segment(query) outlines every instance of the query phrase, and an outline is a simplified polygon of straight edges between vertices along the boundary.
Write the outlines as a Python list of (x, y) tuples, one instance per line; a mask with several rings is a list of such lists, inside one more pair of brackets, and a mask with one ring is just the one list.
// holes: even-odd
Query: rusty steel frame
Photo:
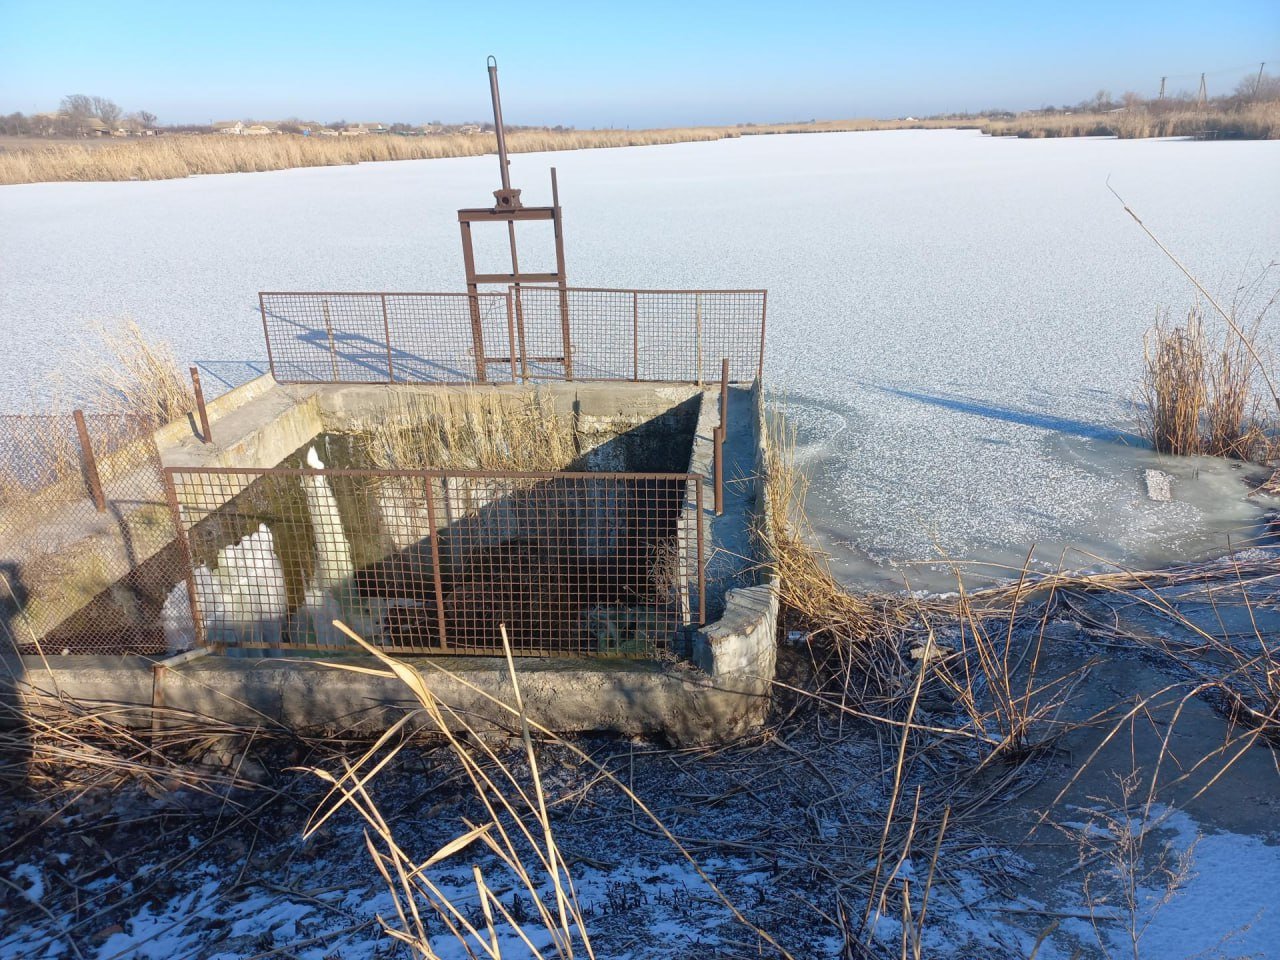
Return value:
[[(367, 481), (385, 491), (384, 481), (419, 480), (425, 493), (401, 502), (409, 507), (425, 507), (427, 531), (413, 534), (429, 551), (432, 569), (426, 581), (420, 569), (398, 585), (401, 592), (390, 596), (411, 596), (413, 609), (434, 621), (435, 638), (431, 644), (381, 640), (384, 650), (400, 654), (431, 653), (502, 654), (499, 648), (476, 641), (477, 621), (458, 611), (458, 590), (464, 590), (464, 600), (476, 592), (467, 589), (473, 575), (498, 577), (490, 588), (511, 602), (524, 585), (529, 606), (549, 602), (572, 606), (590, 604), (590, 581), (634, 577), (649, 562), (658, 562), (640, 548), (646, 543), (672, 542), (668, 571), (673, 580), (675, 611), (684, 610), (683, 618), (670, 612), (672, 600), (658, 601), (654, 611), (665, 610), (678, 617), (669, 624), (702, 625), (706, 618), (706, 553), (703, 524), (703, 477), (699, 474), (671, 472), (606, 473), (586, 471), (402, 470), (223, 467), (170, 467), (163, 470), (167, 501), (174, 519), (185, 565), (196, 641), (201, 648), (211, 646), (208, 625), (201, 610), (194, 572), (197, 560), (190, 533), (260, 481), (313, 477)], [(483, 558), (487, 550), (507, 547), (508, 540), (484, 540), (489, 528), (475, 522), (480, 510), (498, 502), (533, 526), (528, 536), (551, 538), (565, 560), (575, 562), (587, 583), (537, 580), (552, 573), (537, 554), (527, 566), (497, 564)], [(595, 651), (581, 647), (580, 627), (549, 625), (550, 632), (523, 633), (520, 655), (574, 654), (591, 656)], [(624, 507), (623, 514), (611, 517), (619, 528), (599, 527), (594, 519), (563, 513), (562, 499), (567, 489), (570, 503), (578, 503), (577, 496), (599, 497), (599, 491), (611, 491), (598, 501)], [(366, 510), (357, 517), (327, 517), (339, 524), (337, 532), (342, 535), (370, 532), (363, 524), (386, 524), (385, 517)], [(336, 646), (282, 639), (266, 645), (311, 650), (351, 649), (345, 643)], [(275, 522), (308, 524), (318, 538), (323, 524), (307, 511), (293, 518), (287, 512)], [(601, 554), (583, 544), (584, 531), (613, 543), (612, 552)], [(666, 533), (652, 531), (643, 535), (627, 525), (637, 520), (671, 524)], [(448, 543), (451, 555), (448, 570), (453, 589), (446, 595), (441, 541)], [(209, 489), (217, 490), (216, 501), (192, 503), (191, 497)], [(436, 498), (442, 496), (448, 523), (441, 528)], [(251, 478), (247, 483), (223, 485), (222, 481), (230, 477)], [(373, 561), (374, 568), (393, 561), (389, 553)], [(561, 639), (554, 632), (566, 629), (576, 641)], [(462, 629), (461, 644), (454, 644), (453, 630)], [(669, 514), (650, 512), (665, 502)], [(521, 505), (506, 497), (533, 497)], [(496, 490), (505, 491), (504, 495), (484, 500)], [(206, 486), (201, 478), (219, 481), (215, 486)], [(525, 543), (523, 533), (509, 543)], [(472, 499), (478, 496), (483, 501), (477, 508)], [(213, 648), (220, 651), (224, 645), (214, 641)], [(218, 638), (227, 624), (218, 624)], [(473, 553), (458, 552), (468, 546)], [(647, 609), (642, 600), (636, 609)], [(692, 512), (692, 531), (687, 513)]]
[[(489, 56), (487, 63), (501, 185), (494, 193), (494, 207), (462, 209), (458, 210), (467, 293), (476, 294), (481, 284), (509, 284), (516, 290), (524, 283), (554, 283), (563, 291), (567, 284), (563, 232), (563, 222), (555, 166), (550, 169), (552, 200), (551, 206), (525, 207), (520, 198), (521, 190), (512, 187), (498, 79), (496, 58)], [(554, 272), (523, 272), (520, 267), (516, 231), (516, 222), (550, 221), (553, 227), (556, 267)], [(506, 223), (511, 266), (511, 273), (477, 273), (472, 228), (473, 223)], [(477, 305), (473, 303), (472, 322), (477, 382), (487, 382), (482, 325)], [(573, 380), (573, 350), (569, 326), (567, 304), (562, 296), (561, 315), (562, 359), (566, 380)], [(524, 340), (523, 327), (517, 314), (522, 357)], [(521, 373), (527, 380), (527, 365)], [(514, 342), (509, 353), (515, 356)]]

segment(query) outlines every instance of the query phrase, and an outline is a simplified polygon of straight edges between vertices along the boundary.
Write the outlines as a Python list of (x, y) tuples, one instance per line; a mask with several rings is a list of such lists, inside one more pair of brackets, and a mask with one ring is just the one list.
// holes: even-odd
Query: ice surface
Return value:
[[(1226, 295), (1280, 254), (1280, 142), (993, 140), (971, 131), (903, 131), (780, 137), (513, 157), (513, 178), (531, 204), (548, 200), (547, 166), (559, 167), (570, 281), (579, 285), (769, 287), (769, 380), (800, 424), (806, 464), (815, 476), (814, 512), (846, 575), (861, 580), (902, 580), (891, 564), (943, 555), (1015, 564), (1033, 542), (1051, 559), (1068, 543), (1131, 563), (1159, 562), (1216, 546), (1259, 514), (1226, 468), (1165, 463), (1125, 443), (1142, 335), (1160, 304), (1180, 310), (1193, 299), (1188, 285), (1107, 193), (1107, 179), (1210, 288)], [(205, 367), (205, 385), (238, 382), (265, 368), (255, 293), (260, 289), (456, 290), (463, 280), (455, 209), (486, 203), (495, 184), (494, 158), (484, 157), (215, 176), (165, 182), (38, 184), (0, 188), (0, 321), (11, 334), (0, 368), (0, 404), (23, 407), (88, 319), (127, 314)], [(1145, 466), (1174, 474), (1174, 503), (1149, 502), (1141, 479)], [(500, 260), (501, 234), (478, 233), (481, 263)], [(914, 570), (911, 585), (945, 589), (946, 572)]]

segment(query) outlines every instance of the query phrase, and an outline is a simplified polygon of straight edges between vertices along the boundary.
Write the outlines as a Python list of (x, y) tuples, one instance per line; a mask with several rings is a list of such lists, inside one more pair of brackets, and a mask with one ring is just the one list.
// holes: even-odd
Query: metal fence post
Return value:
[(208, 444), (212, 443), (211, 433), (205, 400), (197, 366), (191, 366), (189, 370), (192, 381), (193, 390), (200, 427), (202, 443)]
[(336, 346), (334, 334), (331, 320), (329, 300), (326, 298), (322, 300), (322, 310), (331, 357), (332, 381), (339, 382), (339, 377)]
[(697, 508), (695, 512), (696, 524), (696, 552), (697, 578), (699, 597), (699, 608), (698, 621), (699, 625), (705, 624), (706, 616), (706, 588), (704, 554), (703, 479), (702, 475), (694, 475)]
[(207, 646), (207, 632), (200, 604), (194, 575), (195, 565), (188, 535), (184, 524), (174, 476), (176, 468), (164, 467), (163, 472), (166, 495), (173, 521), (176, 537), (181, 550), (188, 593), (189, 604), (192, 620), (194, 646), (203, 648)]
[(83, 413), (80, 409), (75, 409), (73, 414), (82, 453), (82, 463), (87, 484), (97, 512), (102, 513), (106, 512), (106, 503), (94, 453)]
[(767, 307), (767, 289), (761, 294), (760, 335), (759, 352), (756, 376), (757, 382), (761, 382), (763, 377), (763, 368), (765, 353), (765, 339)]
[[(439, 643), (441, 650), (448, 649), (443, 587), (434, 496), (433, 476), (425, 471), (422, 476), (426, 493), (429, 533), (428, 537), (432, 564), (433, 583), (435, 595)], [(447, 499), (447, 485), (445, 489)]]
[(717, 517), (723, 514), (723, 472), (725, 428), (722, 423), (713, 429), (714, 462), (714, 488), (713, 495), (714, 511)]
[(695, 343), (696, 365), (696, 382), (700, 387), (703, 382), (703, 358), (702, 335), (702, 293), (695, 293)]
[(638, 371), (639, 367), (638, 352), (638, 329), (639, 325), (638, 314), (638, 290), (632, 290), (633, 310), (633, 381), (639, 381)]
[(272, 378), (278, 380), (276, 373), (271, 337), (265, 305), (265, 298), (264, 293), (259, 292), (259, 302), (267, 353), (269, 368)]
[(381, 308), (387, 352), (388, 382), (395, 383), (395, 376), (392, 355), (391, 338), (389, 326), (387, 295), (384, 293), (380, 295), (381, 303)]

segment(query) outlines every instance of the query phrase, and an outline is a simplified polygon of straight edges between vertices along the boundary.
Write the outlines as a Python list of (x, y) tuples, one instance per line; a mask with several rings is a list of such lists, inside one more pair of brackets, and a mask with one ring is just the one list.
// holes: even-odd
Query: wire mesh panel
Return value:
[(183, 634), (184, 617), (187, 621), (184, 562), (177, 548), (158, 455), (148, 422), (120, 415), (86, 414), (82, 438), (71, 415), (0, 416), (0, 632), (23, 653), (157, 653), (191, 643), (190, 630)]
[(595, 656), (652, 656), (704, 613), (701, 525), (682, 522), (683, 513), (700, 510), (702, 478), (683, 474), (515, 473), (205, 468), (168, 470), (175, 506), (193, 564), (192, 616), (207, 643), (226, 646), (337, 649), (352, 647), (332, 622), (339, 619), (388, 652), (501, 654), (498, 625), (505, 622), (516, 653)]
[(358, 383), (417, 382), (468, 383), (477, 381), (506, 382), (513, 378), (511, 299), (505, 294), (425, 293), (295, 293), (260, 293), (260, 306), (273, 376), (281, 383), (339, 382)]
[(700, 383), (718, 379), (721, 358), (729, 358), (732, 382), (752, 382), (759, 375), (764, 342), (766, 291), (642, 290), (525, 286), (513, 289), (518, 335), (529, 353), (530, 379), (562, 379), (566, 376), (565, 337), (569, 339), (568, 362), (572, 364), (573, 380), (626, 380)]

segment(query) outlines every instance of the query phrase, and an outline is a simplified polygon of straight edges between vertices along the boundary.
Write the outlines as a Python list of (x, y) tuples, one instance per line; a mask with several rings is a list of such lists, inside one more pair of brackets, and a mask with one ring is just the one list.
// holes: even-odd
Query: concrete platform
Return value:
[[(707, 545), (708, 623), (694, 631), (688, 660), (521, 658), (516, 662), (530, 716), (547, 727), (565, 732), (602, 731), (660, 737), (677, 744), (709, 742), (743, 734), (765, 719), (775, 664), (778, 590), (751, 534), (752, 519), (759, 513), (766, 437), (759, 389), (733, 388), (729, 391), (725, 511), (717, 518), (711, 508), (713, 430), (720, 424), (719, 391), (691, 385), (612, 383), (540, 383), (557, 411), (573, 417), (581, 434), (592, 438), (583, 449), (588, 458), (610, 440), (691, 403), (698, 408), (687, 470), (707, 477), (703, 511), (685, 505), (689, 521), (703, 525)], [(149, 728), (154, 705), (240, 724), (280, 724), (311, 732), (373, 734), (411, 708), (410, 694), (398, 680), (332, 669), (305, 657), (183, 656), (168, 662), (163, 658), (62, 656), (46, 651), (45, 657), (4, 658), (10, 692), (29, 704), (37, 692), (137, 706), (133, 721)], [(280, 385), (263, 377), (216, 399), (210, 407), (213, 444), (202, 444), (187, 423), (173, 423), (156, 434), (165, 466), (272, 467), (325, 431), (350, 431), (408, 394), (490, 390), (515, 397), (533, 388), (516, 384), (474, 389), (419, 385)], [(507, 729), (511, 718), (484, 695), (508, 702), (511, 691), (504, 660), (490, 657), (441, 657), (410, 660), (438, 697), (485, 727)], [(373, 665), (371, 659), (356, 657), (345, 661)]]

